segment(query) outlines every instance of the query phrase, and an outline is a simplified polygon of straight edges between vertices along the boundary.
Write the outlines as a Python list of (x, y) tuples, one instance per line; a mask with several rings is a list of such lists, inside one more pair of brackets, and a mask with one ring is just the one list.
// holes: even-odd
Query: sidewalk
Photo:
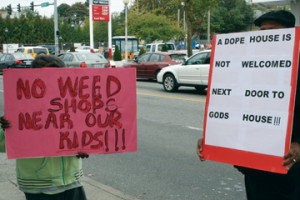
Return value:
[[(8, 160), (5, 153), (0, 153), (0, 200), (25, 200), (24, 194), (18, 189), (16, 181), (15, 168), (15, 160)], [(115, 189), (108, 186), (102, 184), (88, 177), (84, 177), (82, 180), (87, 197), (88, 200), (139, 200), (135, 198), (125, 194)]]

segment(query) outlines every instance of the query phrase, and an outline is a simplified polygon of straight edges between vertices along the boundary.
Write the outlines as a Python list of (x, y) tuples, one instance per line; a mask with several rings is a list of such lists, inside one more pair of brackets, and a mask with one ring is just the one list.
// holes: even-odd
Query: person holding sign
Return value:
[[(288, 173), (286, 174), (280, 174), (242, 167), (234, 166), (245, 175), (245, 183), (247, 198), (249, 200), (272, 200), (276, 199), (283, 200), (299, 200), (300, 198), (300, 134), (300, 102), (299, 81), (297, 81), (297, 89), (294, 112), (291, 143), (289, 152), (284, 157), (283, 166), (286, 166)], [(254, 24), (262, 30), (278, 29), (287, 28), (291, 28), (295, 26), (295, 16), (290, 12), (282, 10), (272, 11), (262, 15), (254, 21)], [(200, 160), (204, 161), (205, 159), (202, 153), (203, 142), (203, 138), (199, 138), (197, 145), (197, 154)]]
[[(36, 158), (16, 159), (16, 166), (17, 180), (20, 190), (24, 192), (27, 200), (85, 200), (86, 196), (80, 179), (83, 175), (82, 164), (81, 158), (87, 158), (89, 154), (79, 151), (77, 156), (48, 157)], [(65, 65), (62, 60), (55, 56), (50, 56), (43, 55), (36, 57), (32, 64), (32, 68), (53, 67), (61, 68), (66, 66)], [(0, 151), (5, 153), (5, 129), (10, 128), (10, 123), (4, 117), (0, 117)]]

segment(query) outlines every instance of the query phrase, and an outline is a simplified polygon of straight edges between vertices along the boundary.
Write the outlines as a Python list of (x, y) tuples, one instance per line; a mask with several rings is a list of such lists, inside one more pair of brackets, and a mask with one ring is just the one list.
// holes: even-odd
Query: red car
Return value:
[(136, 59), (134, 61), (124, 65), (123, 67), (132, 67), (136, 68), (136, 74), (137, 78), (143, 78), (156, 79), (156, 77), (158, 73), (162, 68), (173, 65), (178, 64), (180, 64), (184, 62), (186, 57), (186, 54), (180, 53), (176, 53), (158, 52), (154, 52), (152, 53), (146, 53), (142, 55)]

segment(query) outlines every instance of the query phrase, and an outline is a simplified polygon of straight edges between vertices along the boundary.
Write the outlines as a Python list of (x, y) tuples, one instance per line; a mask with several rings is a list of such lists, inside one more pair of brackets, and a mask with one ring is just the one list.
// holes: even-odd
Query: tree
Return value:
[(71, 7), (70, 5), (63, 3), (61, 4), (57, 7), (57, 11), (60, 17), (65, 17), (63, 18), (69, 17), (69, 11)]
[(211, 14), (211, 29), (213, 32), (220, 33), (226, 33), (235, 32), (246, 31), (249, 26), (253, 23), (253, 11), (250, 5), (247, 5), (245, 1), (243, 0), (224, 0), (220, 1), (219, 5)]
[(79, 24), (81, 20), (82, 23), (85, 19), (86, 17), (87, 19), (89, 15), (89, 11), (88, 8), (85, 4), (81, 3), (78, 2), (78, 3), (73, 4), (70, 8), (67, 14), (68, 14), (68, 17), (73, 18), (75, 16), (76, 16), (75, 20), (76, 24)]
[(142, 47), (139, 52), (138, 56), (140, 56), (144, 54), (145, 52), (146, 54), (146, 51), (144, 47)]
[(121, 53), (117, 44), (115, 47), (115, 50), (113, 56), (113, 60), (116, 61), (121, 61), (122, 59)]
[(4, 28), (5, 30), (5, 24), (2, 17), (0, 17), (0, 25), (1, 29), (0, 34), (0, 44), (2, 44), (6, 42), (5, 33)]
[[(178, 9), (181, 10), (180, 13), (185, 13), (186, 25), (186, 33), (187, 37), (188, 49), (188, 56), (192, 56), (192, 37), (193, 33), (198, 31), (205, 23), (205, 17), (210, 9), (213, 9), (217, 4), (220, 0), (200, 0), (202, 1), (196, 0), (156, 0), (154, 1), (150, 0), (140, 0), (139, 2), (141, 7), (147, 10), (151, 10), (155, 9), (157, 15), (162, 15), (166, 16), (168, 20), (175, 22), (178, 16)], [(182, 25), (180, 27), (182, 30), (183, 21), (181, 21)], [(156, 29), (158, 27), (152, 26)], [(181, 20), (183, 17), (181, 15)], [(184, 3), (184, 6), (181, 5)]]
[(172, 21), (169, 20), (166, 16), (162, 15), (156, 15), (153, 11), (151, 12), (142, 13), (136, 12), (130, 12), (128, 18), (129, 23), (128, 28), (130, 34), (134, 35), (140, 39), (146, 40), (148, 37), (152, 41), (159, 40), (168, 41), (175, 38), (180, 38), (181, 40), (184, 36), (184, 32), (180, 28), (176, 26), (176, 22)]

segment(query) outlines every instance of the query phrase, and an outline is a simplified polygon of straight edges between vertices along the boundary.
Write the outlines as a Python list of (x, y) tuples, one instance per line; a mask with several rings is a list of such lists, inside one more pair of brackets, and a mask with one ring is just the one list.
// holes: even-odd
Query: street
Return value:
[[(137, 80), (137, 108), (138, 138), (138, 148), (137, 152), (132, 153), (101, 155), (92, 155), (83, 162), (85, 175), (94, 180), (139, 199), (148, 200), (203, 200), (246, 200), (242, 173), (241, 175), (233, 166), (210, 161), (200, 162), (196, 154), (196, 147), (197, 139), (202, 136), (206, 94), (205, 92), (199, 93), (193, 88), (179, 88), (178, 92), (172, 93), (168, 93), (163, 90), (163, 86), (154, 81), (144, 80)], [(3, 115), (3, 79), (0, 75), (0, 114)]]

